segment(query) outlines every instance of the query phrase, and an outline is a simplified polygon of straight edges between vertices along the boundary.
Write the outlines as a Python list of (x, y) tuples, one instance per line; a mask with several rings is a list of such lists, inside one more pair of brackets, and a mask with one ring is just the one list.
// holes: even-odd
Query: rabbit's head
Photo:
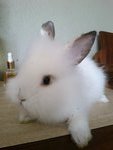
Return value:
[(60, 97), (58, 96), (62, 97), (62, 93), (65, 93), (66, 91), (67, 86), (71, 83), (72, 77), (76, 75), (72, 73), (80, 62), (81, 63), (84, 58), (86, 57), (90, 50), (94, 42), (96, 34), (96, 32), (94, 31), (81, 35), (79, 38), (75, 39), (72, 43), (65, 46), (63, 44), (59, 43), (55, 40), (54, 41), (55, 31), (53, 22), (49, 21), (42, 25), (41, 31), (41, 35), (39, 39), (32, 43), (32, 46), (30, 47), (30, 51), (22, 65), (17, 75), (14, 79), (9, 80), (7, 91), (9, 95), (11, 95), (12, 100), (13, 100), (19, 103), (22, 101), (28, 101), (35, 100), (39, 99), (40, 101), (43, 100), (47, 99), (51, 100)]

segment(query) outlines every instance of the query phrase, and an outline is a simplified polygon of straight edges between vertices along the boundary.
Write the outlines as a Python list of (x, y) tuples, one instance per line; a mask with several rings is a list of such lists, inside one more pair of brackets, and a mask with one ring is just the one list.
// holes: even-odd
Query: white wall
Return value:
[[(50, 20), (54, 21), (56, 28), (56, 38), (64, 42), (68, 41), (81, 34), (82, 33), (87, 32), (91, 30), (96, 30), (98, 31), (103, 30), (111, 32), (113, 32), (113, 0), (0, 0), (0, 40), (1, 46), (0, 44), (0, 49), (3, 49), (7, 51), (11, 51), (14, 53), (15, 59), (16, 59), (23, 55), (28, 43), (31, 38), (37, 35), (38, 35), (40, 28), (41, 24), (46, 21)], [(95, 44), (93, 48), (95, 50), (97, 49)], [(92, 53), (94, 52), (93, 50)]]

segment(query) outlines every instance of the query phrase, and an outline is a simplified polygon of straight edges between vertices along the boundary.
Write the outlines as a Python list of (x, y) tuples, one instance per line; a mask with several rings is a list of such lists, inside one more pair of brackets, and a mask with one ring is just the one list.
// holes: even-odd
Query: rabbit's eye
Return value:
[(42, 81), (42, 85), (45, 85), (46, 86), (50, 84), (51, 82), (51, 75), (47, 75), (43, 77)]

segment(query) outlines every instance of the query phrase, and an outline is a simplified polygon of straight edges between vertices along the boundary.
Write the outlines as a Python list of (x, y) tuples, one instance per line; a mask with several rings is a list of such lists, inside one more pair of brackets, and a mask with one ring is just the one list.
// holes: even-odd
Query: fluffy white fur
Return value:
[[(105, 75), (104, 75), (102, 70), (96, 66), (96, 64), (89, 58), (85, 58), (80, 64), (76, 65), (72, 64), (73, 61), (68, 57), (69, 53), (68, 54), (69, 48), (65, 49), (64, 45), (57, 43), (59, 42), (49, 40), (48, 38), (43, 38), (41, 37), (33, 43), (30, 49), (31, 49), (20, 69), (17, 76), (9, 81), (7, 85), (7, 94), (13, 102), (17, 103), (21, 110), (20, 115), (20, 121), (27, 121), (31, 119), (38, 119), (41, 121), (48, 123), (57, 123), (61, 122), (68, 121), (69, 131), (72, 135), (73, 138), (80, 147), (87, 145), (89, 140), (91, 139), (91, 135), (88, 123), (88, 117), (90, 110), (94, 103), (98, 101), (102, 101), (106, 100), (104, 96), (105, 79)], [(42, 79), (44, 75), (52, 75), (52, 83), (47, 86), (41, 85)], [(21, 103), (21, 99), (26, 99)]]

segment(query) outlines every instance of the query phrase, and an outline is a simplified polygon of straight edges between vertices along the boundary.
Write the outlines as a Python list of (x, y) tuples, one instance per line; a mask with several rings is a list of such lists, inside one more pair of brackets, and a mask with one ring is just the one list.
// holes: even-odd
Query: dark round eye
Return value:
[(42, 80), (42, 85), (45, 85), (46, 86), (50, 84), (51, 82), (51, 75), (45, 75)]

